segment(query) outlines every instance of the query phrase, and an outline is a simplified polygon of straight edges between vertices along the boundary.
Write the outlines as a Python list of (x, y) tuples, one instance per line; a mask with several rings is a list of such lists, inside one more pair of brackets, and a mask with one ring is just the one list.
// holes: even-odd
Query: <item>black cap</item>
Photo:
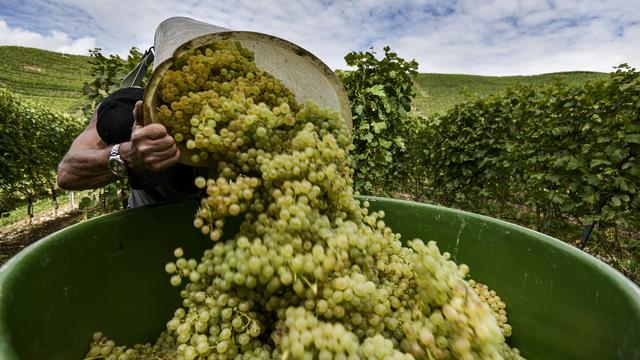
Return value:
[(130, 140), (132, 128), (134, 123), (133, 115), (133, 111), (136, 102), (142, 100), (144, 95), (144, 89), (137, 87), (120, 88), (111, 94), (99, 105), (97, 113), (97, 131), (102, 140), (108, 144), (118, 144)]

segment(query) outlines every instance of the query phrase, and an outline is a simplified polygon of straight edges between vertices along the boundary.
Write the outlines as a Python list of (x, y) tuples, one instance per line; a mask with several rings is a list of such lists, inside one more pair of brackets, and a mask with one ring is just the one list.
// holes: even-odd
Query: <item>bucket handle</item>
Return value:
[(154, 58), (154, 45), (145, 52), (141, 60), (131, 72), (125, 76), (121, 82), (121, 88), (137, 86), (141, 86), (140, 85), (149, 65), (153, 62)]

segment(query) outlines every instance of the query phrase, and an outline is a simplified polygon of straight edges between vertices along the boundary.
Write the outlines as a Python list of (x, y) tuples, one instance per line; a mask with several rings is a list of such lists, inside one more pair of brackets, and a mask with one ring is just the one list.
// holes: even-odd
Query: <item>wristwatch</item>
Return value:
[(126, 177), (127, 173), (127, 166), (125, 162), (121, 159), (119, 150), (120, 144), (117, 144), (112, 147), (109, 158), (108, 163), (108, 168), (116, 175), (122, 178)]

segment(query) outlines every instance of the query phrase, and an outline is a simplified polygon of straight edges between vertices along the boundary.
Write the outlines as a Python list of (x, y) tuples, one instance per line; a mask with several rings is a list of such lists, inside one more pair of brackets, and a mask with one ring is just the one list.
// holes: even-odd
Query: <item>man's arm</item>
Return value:
[[(81, 190), (101, 187), (118, 179), (119, 178), (108, 169), (108, 161), (112, 145), (106, 144), (99, 136), (96, 128), (97, 118), (97, 110), (93, 115), (88, 127), (75, 139), (68, 152), (58, 166), (57, 183), (61, 188), (69, 190)], [(120, 155), (127, 165), (129, 171), (135, 172), (147, 169), (154, 171), (159, 171), (169, 168), (177, 163), (180, 155), (174, 140), (167, 132), (165, 127), (160, 124), (143, 125), (142, 101), (138, 101), (134, 109), (134, 124), (130, 141), (125, 142), (120, 145)]]

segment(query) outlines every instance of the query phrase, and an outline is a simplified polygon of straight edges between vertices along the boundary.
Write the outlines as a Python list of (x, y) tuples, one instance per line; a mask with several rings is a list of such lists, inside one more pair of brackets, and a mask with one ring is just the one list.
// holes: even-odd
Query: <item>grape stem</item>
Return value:
[(237, 315), (238, 314), (244, 317), (247, 321), (246, 325), (245, 323), (242, 329), (243, 331), (244, 332), (251, 323), (255, 321), (254, 320), (250, 318), (247, 314), (239, 310), (238, 307), (234, 307), (234, 312), (235, 310)]
[(300, 276), (300, 277), (312, 290), (315, 296), (316, 295), (317, 295), (318, 290), (317, 283), (317, 279), (313, 284), (309, 282), (309, 280), (304, 276)]
[(426, 352), (427, 350), (427, 354), (429, 358), (429, 360), (435, 360), (430, 352), (430, 351), (427, 347)]

